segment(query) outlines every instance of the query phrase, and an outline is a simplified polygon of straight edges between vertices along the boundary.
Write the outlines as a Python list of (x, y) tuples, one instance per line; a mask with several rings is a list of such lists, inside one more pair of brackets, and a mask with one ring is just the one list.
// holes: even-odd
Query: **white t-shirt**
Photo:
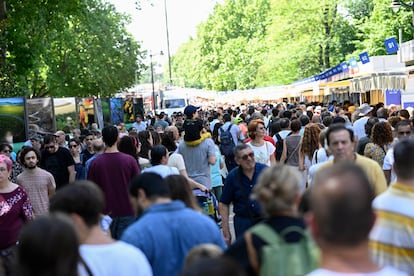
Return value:
[(391, 170), (390, 183), (391, 184), (395, 182), (397, 178), (392, 168), (392, 167), (394, 163), (394, 159), (393, 148), (390, 148), (387, 152), (384, 158), (383, 167), (382, 169), (385, 170)]
[(176, 175), (180, 174), (177, 168), (166, 165), (165, 165), (159, 164), (161, 165), (156, 165), (149, 168), (143, 170), (142, 173), (149, 173), (149, 172), (158, 174), (163, 178), (165, 178), (170, 175)]
[[(118, 241), (114, 243), (101, 245), (81, 245), (79, 249), (82, 257), (94, 276), (127, 276), (132, 275), (149, 276), (153, 275), (151, 267), (145, 255), (137, 248), (122, 241)], [(83, 268), (79, 270), (79, 276), (88, 276), (87, 272)]]
[(385, 267), (380, 270), (376, 272), (366, 273), (347, 273), (337, 272), (325, 269), (318, 269), (306, 275), (307, 276), (407, 276), (409, 275), (404, 272), (402, 272), (390, 267)]
[(251, 142), (245, 143), (251, 147), (254, 153), (256, 162), (264, 164), (268, 166), (271, 166), (270, 159), (270, 155), (274, 154), (275, 148), (272, 143), (269, 142), (265, 140), (263, 145), (258, 147), (253, 145), (252, 144)]

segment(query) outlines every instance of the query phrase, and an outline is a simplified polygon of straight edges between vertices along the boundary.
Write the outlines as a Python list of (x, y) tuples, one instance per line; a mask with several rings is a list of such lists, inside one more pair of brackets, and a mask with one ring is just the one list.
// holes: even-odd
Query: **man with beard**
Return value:
[(46, 215), (49, 211), (49, 197), (55, 193), (56, 184), (53, 175), (47, 171), (38, 167), (38, 163), (40, 162), (40, 155), (39, 151), (32, 147), (24, 147), (20, 154), (20, 162), (25, 168), (23, 172), (17, 176), (16, 183), (24, 187), (32, 203), (34, 213), (36, 216), (41, 215)]

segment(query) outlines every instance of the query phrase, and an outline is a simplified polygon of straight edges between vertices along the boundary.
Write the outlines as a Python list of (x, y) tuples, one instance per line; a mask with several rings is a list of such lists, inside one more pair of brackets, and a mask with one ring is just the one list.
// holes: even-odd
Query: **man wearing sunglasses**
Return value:
[(257, 182), (258, 177), (263, 169), (267, 167), (266, 165), (255, 162), (254, 153), (250, 146), (245, 144), (241, 144), (236, 146), (234, 150), (235, 160), (238, 166), (229, 173), (226, 179), (222, 195), (219, 204), (219, 211), (222, 218), (222, 228), (225, 241), (230, 246), (232, 238), (229, 225), (229, 207), (231, 203), (233, 204), (234, 220), (234, 226), (236, 238), (243, 235), (246, 230), (261, 220), (262, 218), (259, 203), (250, 199), (250, 196), (253, 188)]
[(40, 167), (46, 170), (52, 174), (55, 180), (56, 184), (56, 190), (71, 182), (75, 181), (76, 172), (75, 171), (75, 165), (74, 160), (69, 150), (66, 148), (58, 145), (55, 135), (46, 135), (44, 138), (44, 147), (41, 152), (41, 156)]

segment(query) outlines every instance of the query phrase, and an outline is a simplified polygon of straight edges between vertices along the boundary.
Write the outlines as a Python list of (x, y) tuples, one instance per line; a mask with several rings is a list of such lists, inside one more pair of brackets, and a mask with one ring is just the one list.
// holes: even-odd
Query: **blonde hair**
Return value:
[(301, 175), (296, 168), (285, 165), (277, 164), (269, 168), (266, 168), (261, 174), (253, 190), (253, 198), (258, 200), (261, 204), (263, 210), (267, 215), (272, 216), (276, 215), (279, 211), (289, 211), (295, 209), (294, 202), (295, 198), (300, 191), (300, 187), (302, 179)]

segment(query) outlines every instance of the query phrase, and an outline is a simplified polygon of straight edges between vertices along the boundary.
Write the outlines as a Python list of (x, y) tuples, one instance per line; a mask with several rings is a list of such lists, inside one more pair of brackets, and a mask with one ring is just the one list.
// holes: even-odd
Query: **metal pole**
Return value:
[(164, 7), (165, 19), (166, 29), (167, 47), (168, 60), (169, 74), (169, 84), (171, 87), (172, 83), (172, 79), (171, 64), (170, 47), (169, 40), (169, 36), (168, 19), (167, 8), (167, 4), (166, 0), (164, 0)]
[(156, 104), (155, 92), (154, 77), (153, 65), (152, 60), (152, 56), (154, 55), (150, 54), (149, 57), (150, 55), (150, 64), (151, 74), (152, 90), (152, 102), (154, 114), (155, 114)]

